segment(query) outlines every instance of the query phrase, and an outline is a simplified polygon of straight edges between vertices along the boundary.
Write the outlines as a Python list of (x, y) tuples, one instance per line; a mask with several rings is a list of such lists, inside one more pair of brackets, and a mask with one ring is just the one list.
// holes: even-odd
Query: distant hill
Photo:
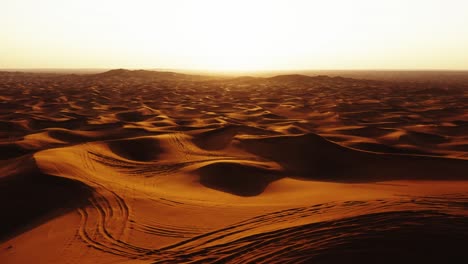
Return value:
[(264, 79), (279, 82), (298, 83), (302, 83), (318, 81), (345, 81), (349, 80), (349, 81), (353, 80), (355, 81), (356, 79), (340, 77), (341, 76), (331, 77), (327, 75), (321, 75), (311, 76), (299, 74), (286, 74), (284, 75), (279, 75), (271, 77)]
[(32, 76), (55, 77), (59, 75), (89, 78), (132, 78), (156, 80), (176, 80), (199, 81), (215, 81), (220, 80), (239, 83), (246, 83), (269, 81), (295, 83), (299, 83), (331, 80), (329, 81), (363, 80), (386, 81), (404, 83), (414, 83), (456, 85), (468, 87), (468, 71), (445, 71), (439, 70), (428, 71), (382, 70), (322, 70), (300, 71), (280, 71), (266, 72), (262, 74), (256, 73), (252, 73), (252, 75), (224, 75), (216, 74), (181, 71), (151, 70), (139, 70), (115, 69), (104, 71), (101, 69), (0, 69), (0, 75), (5, 76)]
[(100, 73), (92, 75), (99, 78), (138, 78), (161, 79), (166, 79), (173, 80), (177, 79), (182, 80), (203, 80), (213, 78), (208, 76), (196, 75), (185, 74), (172, 72), (159, 71), (139, 70), (115, 69)]

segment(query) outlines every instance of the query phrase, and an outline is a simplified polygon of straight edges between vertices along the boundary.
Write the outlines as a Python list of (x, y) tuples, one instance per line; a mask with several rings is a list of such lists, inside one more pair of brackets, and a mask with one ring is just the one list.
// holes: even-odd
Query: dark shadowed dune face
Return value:
[(160, 154), (163, 150), (161, 148), (159, 143), (157, 139), (151, 138), (135, 138), (133, 139), (129, 139), (109, 141), (108, 145), (111, 151), (118, 155), (122, 157), (130, 160), (141, 161), (149, 161), (157, 159)]
[(241, 196), (253, 196), (261, 194), (268, 184), (280, 178), (278, 171), (270, 170), (264, 168), (235, 163), (226, 163), (220, 162), (204, 166), (197, 170), (200, 176), (200, 183), (208, 187)]
[(97, 74), (77, 75), (15, 73), (0, 72), (0, 263), (367, 263), (468, 263), (466, 249), (468, 239), (468, 82), (447, 80), (403, 82), (362, 80), (349, 78), (293, 74), (270, 77), (214, 77), (139, 70), (135, 71), (120, 69)]
[(52, 218), (70, 211), (87, 204), (87, 199), (91, 196), (92, 192), (90, 188), (81, 182), (74, 180), (43, 174), (36, 166), (32, 157), (24, 156), (25, 157), (13, 161), (8, 166), (17, 168), (18, 171), (3, 175), (0, 179), (0, 209), (3, 215), (0, 219), (1, 230), (0, 235), (0, 241), (10, 236), (16, 235), (34, 227)]
[[(468, 223), (466, 217), (429, 212), (406, 212), (380, 213), (345, 219), (337, 222), (327, 223), (322, 227), (331, 233), (344, 233), (342, 237), (332, 237), (316, 251), (304, 249), (297, 252), (302, 256), (298, 259), (307, 263), (341, 263), (345, 262), (374, 263), (406, 263), (410, 262), (419, 263), (466, 262), (468, 258), (463, 252), (463, 245), (468, 242), (467, 237), (468, 231), (466, 227)], [(309, 239), (313, 242), (312, 235)], [(309, 229), (321, 229), (315, 227)]]
[(8, 143), (0, 145), (0, 158), (3, 160), (19, 157), (25, 155), (29, 153), (30, 151), (16, 144), (12, 143)]

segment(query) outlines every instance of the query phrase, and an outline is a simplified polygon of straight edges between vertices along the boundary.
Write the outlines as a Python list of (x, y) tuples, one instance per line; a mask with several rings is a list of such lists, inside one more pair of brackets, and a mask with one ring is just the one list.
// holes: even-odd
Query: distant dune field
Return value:
[(468, 239), (468, 83), (460, 79), (453, 83), (449, 76), (428, 82), (401, 79), (397, 83), (392, 76), (378, 80), (292, 74), (269, 77), (218, 77), (165, 72), (120, 69), (94, 74), (59, 74), (0, 72), (0, 263), (337, 263), (466, 263)]

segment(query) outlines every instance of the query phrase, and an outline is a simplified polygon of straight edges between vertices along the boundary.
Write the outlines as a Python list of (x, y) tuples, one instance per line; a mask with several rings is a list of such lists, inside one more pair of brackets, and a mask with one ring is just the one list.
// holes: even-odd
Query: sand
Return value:
[(354, 263), (450, 263), (468, 261), (465, 251), (468, 238), (468, 84), (379, 81), (324, 76), (284, 75), (272, 77), (221, 77), (188, 75), (168, 72), (130, 71), (120, 69), (97, 74), (53, 74), (0, 72), (0, 263)]

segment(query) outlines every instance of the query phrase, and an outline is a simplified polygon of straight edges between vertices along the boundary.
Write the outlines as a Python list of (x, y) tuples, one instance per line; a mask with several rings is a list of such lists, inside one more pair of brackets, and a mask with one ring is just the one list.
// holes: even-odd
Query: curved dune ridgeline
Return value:
[(468, 261), (464, 249), (468, 241), (468, 114), (467, 108), (468, 84), (387, 82), (323, 76), (283, 75), (270, 78), (193, 76), (166, 72), (134, 71), (120, 69), (98, 74), (80, 75), (40, 74), (0, 72), (0, 263), (370, 263), (462, 263)]

